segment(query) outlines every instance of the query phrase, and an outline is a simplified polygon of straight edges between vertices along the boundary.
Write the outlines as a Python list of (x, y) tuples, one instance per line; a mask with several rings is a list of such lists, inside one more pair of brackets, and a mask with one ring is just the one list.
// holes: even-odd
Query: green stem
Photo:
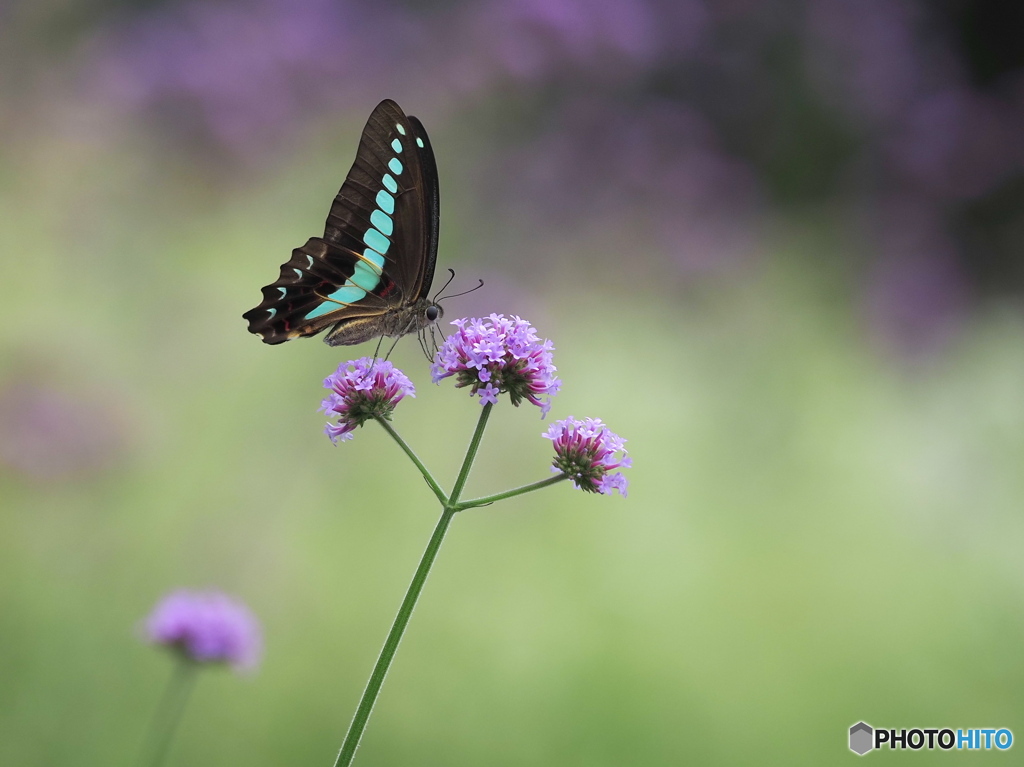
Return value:
[(396, 442), (413, 462), (420, 471), (428, 485), (443, 506), (447, 506), (450, 501), (431, 474), (412, 449), (397, 432), (388, 420), (381, 418), (376, 418), (381, 425)]
[(157, 767), (163, 762), (178, 726), (197, 677), (199, 664), (185, 657), (179, 657), (160, 702), (152, 719), (138, 764), (144, 767)]
[(562, 473), (544, 480), (526, 485), (500, 493), (454, 504), (455, 511), (460, 511), (471, 508), (487, 505), (495, 502), (544, 488), (568, 479), (568, 475)]
[(426, 580), (453, 517), (458, 510), (456, 504), (478, 451), (492, 406), (488, 403), (483, 408), (454, 488), (450, 497), (446, 498), (428, 471), (388, 422), (382, 419), (378, 420), (416, 464), (444, 507), (440, 518), (423, 554), (360, 700), (335, 763), (335, 767), (348, 767), (352, 761), (389, 668), (393, 660)]
[(463, 463), (448, 503), (449, 508), (456, 507), (467, 480), (478, 450), (493, 406), (490, 402), (482, 406), (482, 410)]
[(442, 513), (419, 564), (364, 691), (335, 763), (335, 767), (346, 767), (350, 765), (385, 677), (394, 657), (419, 596), (455, 511), (446, 507)]

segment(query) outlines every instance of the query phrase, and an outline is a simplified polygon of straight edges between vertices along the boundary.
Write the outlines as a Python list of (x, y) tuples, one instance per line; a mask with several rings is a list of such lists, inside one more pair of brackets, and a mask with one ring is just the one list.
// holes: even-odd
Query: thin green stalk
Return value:
[(500, 493), (453, 504), (456, 511), (487, 505), (495, 502), (544, 488), (568, 479), (568, 475), (562, 473), (546, 479)]
[(444, 507), (440, 518), (423, 554), (363, 693), (335, 763), (335, 767), (347, 767), (351, 764), (386, 675), (393, 660), (426, 580), (453, 517), (457, 510), (455, 506), (459, 494), (464, 486), (476, 455), (484, 432), (491, 408), (489, 404), (483, 408), (450, 499), (445, 499), (440, 489), (410, 448), (384, 420), (378, 420), (418, 466)]
[(455, 507), (457, 504), (465, 485), (483, 437), (492, 407), (492, 403), (483, 404), (481, 413), (464, 461), (448, 502), (448, 507)]
[(404, 440), (393, 427), (389, 421), (383, 418), (376, 419), (387, 432), (391, 436), (418, 468), (429, 486), (443, 506), (447, 506), (450, 501), (434, 478), (409, 445)]
[(379, 692), (440, 546), (455, 512), (445, 507), (435, 528), (403, 601), (366, 686), (335, 763), (335, 767), (347, 767), (351, 763)]
[(163, 762), (178, 726), (198, 674), (199, 664), (184, 657), (180, 657), (177, 662), (152, 719), (138, 764), (142, 767), (157, 767)]

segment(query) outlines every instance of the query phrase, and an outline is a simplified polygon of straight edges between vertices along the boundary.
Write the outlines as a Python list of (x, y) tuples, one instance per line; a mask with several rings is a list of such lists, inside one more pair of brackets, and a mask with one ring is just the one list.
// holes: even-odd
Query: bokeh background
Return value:
[[(208, 673), (196, 691), (168, 764), (329, 765), (438, 511), (413, 468), (377, 428), (333, 449), (322, 433), (321, 381), (346, 354), (311, 339), (264, 347), (241, 320), (293, 248), (319, 232), (372, 106), (388, 96), (424, 121), (436, 150), (442, 185), (441, 269), (456, 268), (455, 289), (487, 285), (446, 305), (449, 318), (500, 311), (522, 314), (553, 340), (564, 385), (551, 417), (598, 416), (630, 441), (630, 497), (590, 497), (564, 486), (460, 515), (452, 527), (357, 756), (357, 765), (822, 765), (848, 759), (846, 728), (860, 720), (884, 727), (1007, 727), (1024, 738), (1024, 313), (1024, 5), (996, 0), (590, 0), (387, 2), (366, 0), (13, 0), (0, 6), (0, 285), (0, 764), (130, 765), (171, 669), (168, 657), (139, 641), (138, 623), (162, 594), (175, 587), (222, 588), (247, 602), (264, 623), (267, 652), (256, 676)], [(398, 409), (396, 425), (449, 487), (478, 411), (463, 391), (433, 386), (415, 341), (405, 340), (392, 356), (420, 389)], [(550, 449), (535, 408), (499, 408), (468, 491), (481, 495), (547, 476)], [(989, 763), (995, 754), (960, 754), (958, 764)]]

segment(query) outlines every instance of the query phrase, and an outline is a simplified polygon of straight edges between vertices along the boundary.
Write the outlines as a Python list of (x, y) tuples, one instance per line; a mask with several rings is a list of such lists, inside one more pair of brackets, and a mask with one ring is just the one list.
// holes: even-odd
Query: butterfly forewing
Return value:
[[(354, 164), (332, 204), (322, 238), (315, 237), (293, 251), (291, 259), (282, 265), (279, 280), (263, 288), (263, 303), (243, 315), (249, 322), (249, 330), (271, 344), (317, 333), (333, 325), (332, 335), (346, 339), (335, 343), (357, 343), (392, 330), (397, 313), (406, 312), (429, 291), (436, 259), (439, 199), (436, 167), (430, 143), (419, 120), (407, 117), (394, 101), (384, 100), (374, 109), (363, 131)], [(337, 333), (349, 324), (349, 332)]]

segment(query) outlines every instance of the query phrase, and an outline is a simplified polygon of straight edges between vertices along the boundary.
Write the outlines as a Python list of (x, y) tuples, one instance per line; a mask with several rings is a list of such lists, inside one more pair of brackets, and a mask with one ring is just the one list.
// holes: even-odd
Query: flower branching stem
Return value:
[(352, 761), (371, 712), (437, 554), (453, 517), (459, 511), (479, 503), (459, 504), (459, 498), (467, 481), (486, 428), (492, 405), (484, 404), (461, 468), (451, 494), (447, 496), (419, 458), (385, 418), (376, 418), (415, 464), (442, 505), (442, 512), (416, 570), (359, 703), (335, 763), (335, 767), (348, 767)]
[(412, 461), (420, 471), (428, 485), (443, 506), (448, 505), (448, 498), (440, 486), (423, 463), (412, 449), (398, 433), (389, 421), (383, 418), (378, 418), (377, 420), (385, 430), (395, 441)]
[(464, 460), (451, 495), (445, 507), (455, 507), (458, 503), (480, 446), (493, 405), (491, 402), (482, 406), (481, 413)]
[(455, 511), (446, 506), (443, 511), (424, 552), (368, 681), (335, 763), (335, 767), (347, 767), (351, 764), (363, 732), (388, 670), (392, 662), (422, 589)]
[(547, 479), (509, 490), (501, 493), (460, 502), (454, 505), (457, 511), (484, 506), (502, 500), (544, 488), (570, 478), (566, 474), (560, 473)]
[(630, 466), (621, 438), (609, 431), (599, 419), (576, 420), (571, 417), (552, 425), (543, 436), (553, 441), (555, 476), (497, 494), (461, 501), (492, 410), (500, 395), (506, 393), (514, 406), (527, 402), (541, 409), (542, 417), (550, 409), (550, 399), (561, 387), (552, 359), (553, 346), (549, 340), (541, 340), (531, 324), (520, 318), (493, 314), (486, 319), (463, 319), (452, 322), (459, 329), (445, 339), (430, 370), (434, 383), (454, 375), (457, 387), (468, 387), (481, 404), (480, 414), (456, 480), (448, 495), (413, 450), (393, 427), (389, 419), (400, 399), (416, 394), (411, 381), (390, 363), (366, 357), (342, 364), (324, 383), (331, 392), (320, 407), (337, 421), (328, 423), (324, 430), (333, 442), (350, 440), (355, 429), (370, 420), (377, 420), (415, 465), (443, 508), (362, 695), (335, 762), (335, 767), (350, 767), (384, 681), (453, 517), (460, 511), (481, 507), (569, 480), (583, 491), (607, 494), (617, 489), (624, 497), (628, 481), (616, 469)]

